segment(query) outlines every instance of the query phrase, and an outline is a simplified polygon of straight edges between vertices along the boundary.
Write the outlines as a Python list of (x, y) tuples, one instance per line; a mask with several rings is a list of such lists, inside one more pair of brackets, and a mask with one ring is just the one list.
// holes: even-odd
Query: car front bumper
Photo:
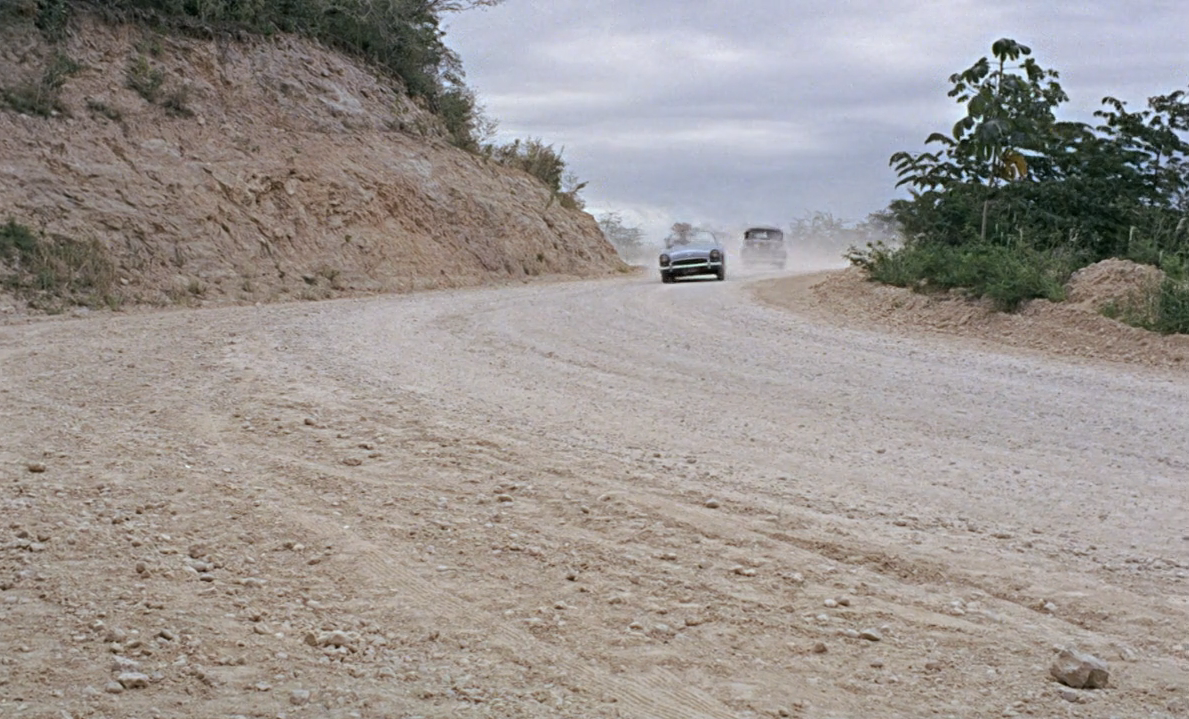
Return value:
[(679, 277), (709, 274), (717, 274), (725, 264), (721, 261), (712, 261), (708, 259), (699, 260), (681, 260), (659, 268), (661, 272), (674, 277)]

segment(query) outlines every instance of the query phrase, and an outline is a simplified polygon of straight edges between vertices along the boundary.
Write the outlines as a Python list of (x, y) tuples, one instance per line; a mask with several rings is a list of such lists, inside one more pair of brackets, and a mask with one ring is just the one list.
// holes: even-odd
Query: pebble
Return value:
[(317, 642), (318, 646), (325, 647), (329, 646), (337, 648), (342, 647), (349, 647), (353, 645), (351, 636), (347, 633), (341, 630), (337, 630), (325, 634), (317, 638)]
[(497, 501), (503, 503), (509, 503), (513, 501), (513, 497), (509, 494), (499, 494), (495, 497)]
[(304, 689), (294, 689), (289, 696), (289, 703), (295, 706), (303, 706), (309, 703), (311, 696), (311, 691)]
[(874, 642), (881, 641), (883, 637), (880, 632), (874, 629), (864, 629), (859, 632), (859, 637), (866, 640)]
[(745, 567), (741, 565), (738, 565), (732, 568), (732, 572), (737, 575), (748, 577), (754, 577), (757, 573), (754, 568)]
[(124, 691), (124, 687), (117, 681), (114, 680), (107, 683), (104, 688), (104, 691), (111, 694), (119, 694)]
[(32, 473), (43, 473), (47, 471), (47, 467), (44, 463), (38, 462), (31, 462), (27, 464), (27, 470)]
[(824, 601), (824, 606), (828, 608), (835, 608), (839, 606), (839, 603), (836, 599), (829, 598)]
[(704, 505), (706, 508), (715, 509), (719, 508), (721, 506), (719, 500), (712, 498), (705, 500)]
[(114, 655), (112, 663), (112, 671), (119, 672), (127, 672), (136, 669), (140, 666), (138, 661), (119, 655)]
[(1072, 703), (1081, 703), (1083, 700), (1082, 696), (1075, 690), (1067, 687), (1060, 687), (1057, 692), (1061, 698)]
[(117, 676), (116, 680), (124, 689), (139, 689), (147, 687), (150, 679), (149, 676), (139, 672), (122, 672)]
[(825, 654), (828, 650), (827, 646), (822, 642), (818, 642), (814, 644), (812, 649), (813, 653), (818, 654)]

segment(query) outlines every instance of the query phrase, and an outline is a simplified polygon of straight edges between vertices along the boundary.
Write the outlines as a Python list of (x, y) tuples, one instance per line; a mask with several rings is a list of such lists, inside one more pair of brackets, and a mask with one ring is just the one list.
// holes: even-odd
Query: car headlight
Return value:
[(661, 266), (668, 266), (671, 260), (670, 256), (667, 254), (661, 254), (659, 260)]
[(718, 250), (712, 250), (709, 255), (710, 261), (720, 261), (722, 258), (722, 253)]

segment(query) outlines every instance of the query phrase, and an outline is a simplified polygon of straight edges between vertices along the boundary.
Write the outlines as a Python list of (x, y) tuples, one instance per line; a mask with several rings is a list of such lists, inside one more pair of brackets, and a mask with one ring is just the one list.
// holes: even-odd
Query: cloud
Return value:
[(446, 40), (462, 54), (470, 82), (499, 125), (502, 138), (537, 136), (564, 149), (569, 166), (590, 184), (584, 193), (592, 207), (627, 210), (667, 226), (660, 218), (703, 219), (725, 225), (762, 221), (784, 223), (811, 210), (826, 210), (854, 220), (883, 207), (898, 194), (887, 157), (899, 150), (919, 150), (927, 134), (951, 127), (962, 111), (947, 95), (948, 77), (988, 53), (992, 41), (1006, 35), (1031, 46), (1040, 64), (1062, 71), (1062, 82), (1073, 98), (1064, 114), (1087, 122), (1103, 95), (1114, 94), (1141, 106), (1147, 96), (1187, 86), (1183, 32), (1189, 25), (1189, 3), (1163, 1), (1130, 4), (967, 0), (927, 3), (903, 0), (781, 1), (671, 0), (586, 2), (509, 0), (493, 9), (451, 16)]

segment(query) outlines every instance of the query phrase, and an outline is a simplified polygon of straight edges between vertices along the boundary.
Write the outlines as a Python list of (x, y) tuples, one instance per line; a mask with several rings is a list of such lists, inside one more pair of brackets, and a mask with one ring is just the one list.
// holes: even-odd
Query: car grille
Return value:
[(686, 259), (680, 259), (672, 262), (672, 267), (695, 266), (707, 264), (707, 258), (688, 258)]

